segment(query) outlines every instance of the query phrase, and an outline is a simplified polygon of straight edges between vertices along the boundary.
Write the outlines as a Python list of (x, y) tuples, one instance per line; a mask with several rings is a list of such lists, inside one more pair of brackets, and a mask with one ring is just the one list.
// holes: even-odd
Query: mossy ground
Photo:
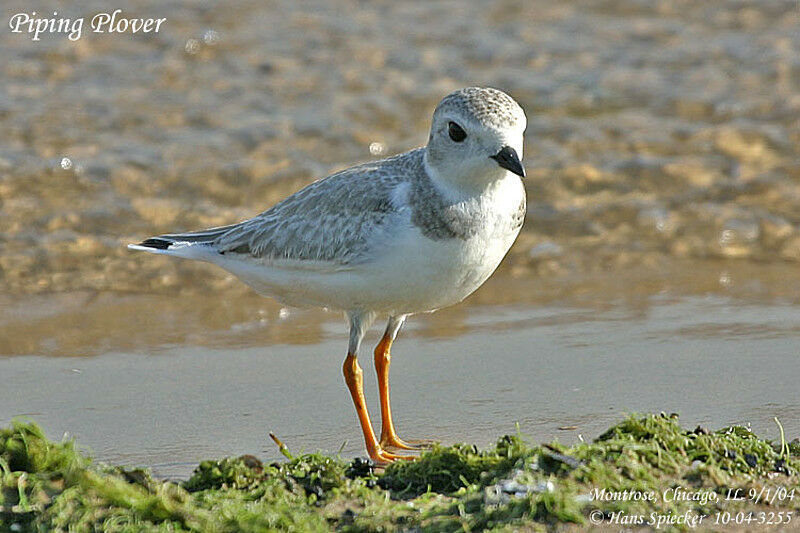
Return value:
[[(540, 530), (595, 526), (611, 529), (635, 526), (652, 528), (651, 515), (668, 517), (707, 515), (700, 529), (719, 528), (727, 522), (748, 530), (777, 524), (779, 514), (782, 528), (799, 524), (800, 482), (800, 445), (763, 441), (739, 426), (714, 432), (684, 430), (673, 416), (651, 415), (629, 417), (591, 442), (572, 446), (527, 444), (518, 436), (503, 436), (492, 449), (482, 451), (467, 445), (433, 448), (417, 461), (396, 463), (379, 473), (361, 459), (350, 462), (313, 453), (266, 465), (252, 456), (201, 462), (190, 479), (182, 483), (154, 480), (147, 471), (94, 464), (71, 441), (51, 442), (36, 424), (17, 422), (0, 431), (0, 531), (198, 531), (207, 532), (262, 531), (371, 531), (406, 530), (454, 531), (499, 530)], [(699, 524), (663, 523), (659, 529), (691, 529)], [(676, 500), (674, 494), (688, 494), (696, 499)], [(731, 500), (730, 495), (744, 496), (744, 500)], [(629, 522), (643, 516), (644, 523)]]

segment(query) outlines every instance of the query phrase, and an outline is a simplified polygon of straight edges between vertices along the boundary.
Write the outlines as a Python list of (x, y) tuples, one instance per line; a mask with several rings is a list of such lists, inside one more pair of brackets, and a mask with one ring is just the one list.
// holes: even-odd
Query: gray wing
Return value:
[(212, 244), (219, 253), (247, 254), (260, 259), (322, 262), (345, 266), (368, 259), (371, 247), (382, 241), (381, 236), (391, 229), (392, 219), (402, 207), (394, 204), (392, 194), (398, 184), (408, 179), (410, 174), (421, 169), (421, 151), (416, 150), (392, 158), (351, 168), (318, 181), (282, 201), (260, 215), (231, 227), (219, 228), (226, 230), (215, 237)]

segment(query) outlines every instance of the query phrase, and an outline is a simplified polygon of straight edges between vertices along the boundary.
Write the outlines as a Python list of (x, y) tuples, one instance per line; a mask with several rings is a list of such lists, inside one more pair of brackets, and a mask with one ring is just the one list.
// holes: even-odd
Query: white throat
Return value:
[(423, 158), (423, 165), (426, 172), (440, 192), (447, 198), (454, 201), (461, 201), (479, 197), (495, 187), (499, 182), (514, 175), (497, 165), (487, 165), (487, 168), (475, 169), (472, 173), (463, 168), (456, 168), (454, 172), (448, 172), (435, 168), (428, 160), (428, 154), (426, 149)]

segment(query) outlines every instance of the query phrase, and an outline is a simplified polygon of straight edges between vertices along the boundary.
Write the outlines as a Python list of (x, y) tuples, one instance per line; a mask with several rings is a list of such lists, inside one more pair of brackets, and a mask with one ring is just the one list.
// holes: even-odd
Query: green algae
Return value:
[[(0, 431), (0, 531), (211, 531), (379, 531), (402, 530), (452, 531), (556, 529), (570, 523), (579, 526), (600, 522), (619, 528), (621, 517), (647, 517), (652, 512), (671, 517), (700, 512), (712, 519), (722, 512), (796, 512), (800, 506), (800, 495), (789, 497), (800, 484), (800, 452), (797, 445), (762, 440), (741, 426), (712, 432), (699, 428), (691, 432), (681, 427), (675, 417), (663, 415), (629, 416), (593, 441), (569, 447), (555, 443), (531, 446), (519, 436), (505, 436), (486, 451), (468, 445), (436, 446), (417, 461), (396, 463), (379, 472), (362, 459), (349, 462), (320, 454), (287, 455), (287, 460), (266, 465), (250, 455), (201, 462), (190, 479), (180, 483), (153, 479), (148, 471), (95, 464), (69, 440), (50, 442), (36, 424), (17, 421)], [(765, 494), (781, 493), (781, 499), (731, 499), (729, 495)], [(659, 529), (687, 529), (687, 524), (669, 524)], [(701, 498), (681, 499), (675, 494), (700, 494)], [(626, 496), (654, 494), (653, 499)]]

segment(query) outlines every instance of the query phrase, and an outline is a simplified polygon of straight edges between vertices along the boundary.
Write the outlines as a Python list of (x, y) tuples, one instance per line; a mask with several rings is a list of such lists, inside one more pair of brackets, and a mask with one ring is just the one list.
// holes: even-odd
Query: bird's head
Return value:
[(523, 133), (526, 127), (526, 117), (521, 107), (509, 96), (501, 91), (491, 88), (468, 87), (454, 92), (446, 96), (435, 109), (425, 156), (427, 164), (435, 176), (454, 186), (462, 188), (485, 187), (487, 183), (504, 177), (508, 171), (523, 177), (525, 172), (521, 162), (523, 154)]

